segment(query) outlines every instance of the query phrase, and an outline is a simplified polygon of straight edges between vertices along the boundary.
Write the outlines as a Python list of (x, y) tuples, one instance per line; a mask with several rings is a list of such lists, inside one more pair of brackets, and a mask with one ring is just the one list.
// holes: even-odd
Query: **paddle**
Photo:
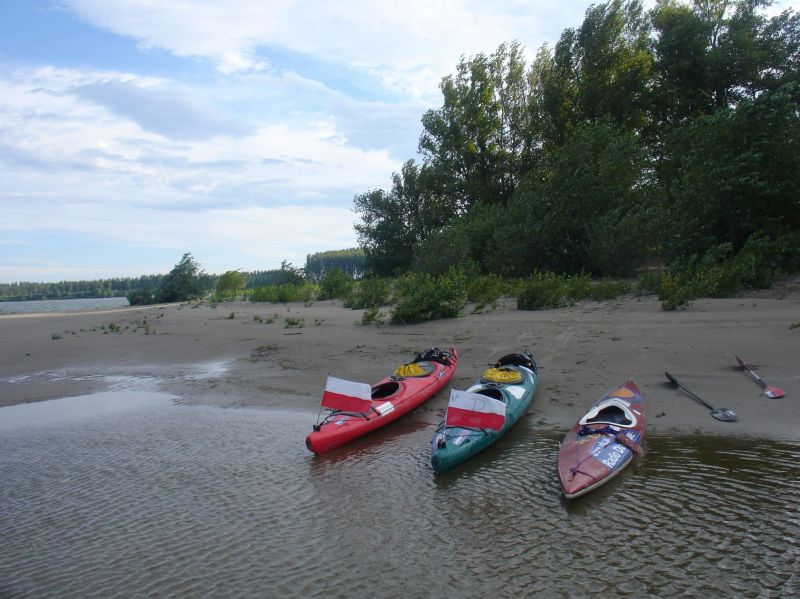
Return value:
[(764, 391), (763, 391), (766, 396), (772, 398), (780, 398), (785, 396), (785, 393), (782, 389), (768, 385), (763, 380), (760, 376), (749, 367), (742, 359), (735, 355), (735, 357), (740, 366), (745, 370), (763, 387)]
[(712, 416), (720, 421), (731, 422), (737, 421), (737, 415), (731, 410), (726, 408), (716, 409), (677, 381), (670, 373), (665, 372), (666, 377), (670, 382), (683, 390), (694, 399), (709, 409)]

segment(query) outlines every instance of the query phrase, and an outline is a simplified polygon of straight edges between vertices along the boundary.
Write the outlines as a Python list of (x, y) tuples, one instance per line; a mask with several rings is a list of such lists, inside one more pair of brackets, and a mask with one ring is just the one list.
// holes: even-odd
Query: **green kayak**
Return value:
[[(491, 398), (493, 405), (498, 405), (498, 401), (505, 405), (505, 420), (496, 428), (464, 425), (464, 418), (458, 418), (459, 425), (448, 424), (448, 419), (457, 420), (452, 415), (458, 415), (459, 411), (454, 405), (452, 395), (447, 418), (438, 426), (432, 441), (432, 454), (431, 461), (434, 472), (438, 474), (448, 471), (485, 449), (506, 433), (520, 418), (527, 409), (534, 396), (538, 381), (538, 367), (528, 351), (521, 354), (510, 354), (500, 359), (493, 368), (487, 369), (479, 379), (463, 394), (475, 394)], [(489, 422), (485, 417), (494, 416), (479, 412), (476, 422)]]

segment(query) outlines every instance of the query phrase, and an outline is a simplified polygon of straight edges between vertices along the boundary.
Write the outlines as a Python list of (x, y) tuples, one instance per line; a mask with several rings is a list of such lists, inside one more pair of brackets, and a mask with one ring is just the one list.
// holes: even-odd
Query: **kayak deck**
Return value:
[(458, 355), (455, 348), (449, 348), (448, 364), (437, 361), (419, 361), (414, 363), (422, 374), (415, 376), (389, 376), (372, 385), (370, 409), (362, 413), (333, 410), (322, 420), (306, 438), (306, 447), (315, 454), (325, 453), (380, 428), (392, 422), (428, 400), (446, 385), (452, 377), (458, 365)]

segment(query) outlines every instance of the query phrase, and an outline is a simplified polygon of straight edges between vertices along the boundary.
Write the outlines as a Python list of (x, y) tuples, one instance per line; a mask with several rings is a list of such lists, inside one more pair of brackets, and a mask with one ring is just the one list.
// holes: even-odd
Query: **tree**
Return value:
[(499, 255), (491, 261), (504, 275), (525, 276), (538, 269), (574, 274), (584, 269), (594, 274), (620, 275), (629, 273), (645, 255), (649, 185), (644, 177), (645, 155), (635, 136), (607, 119), (577, 127), (554, 158), (552, 170), (533, 173), (520, 187), (509, 205), (506, 226), (496, 227), (494, 248)]
[(795, 91), (792, 85), (776, 91), (762, 94), (754, 101), (744, 101), (735, 109), (728, 108), (698, 119), (673, 133), (667, 141), (670, 190), (663, 226), (668, 256), (672, 258), (689, 254), (701, 255), (709, 248), (723, 242), (731, 242), (734, 250), (739, 250), (752, 233), (761, 230), (774, 235), (800, 230), (800, 116), (792, 96)]
[(453, 210), (461, 214), (477, 203), (505, 203), (536, 154), (537, 142), (531, 135), (528, 82), (522, 47), (516, 42), (509, 45), (503, 44), (490, 56), (480, 54), (470, 59), (461, 58), (456, 75), (443, 78), (440, 87), (443, 97), (443, 107), (425, 113), (422, 119), (423, 132), (420, 138), (419, 148), (426, 165), (436, 175), (432, 180), (435, 193), (446, 197)]
[(430, 169), (418, 167), (412, 159), (403, 165), (400, 173), (392, 173), (393, 186), (388, 193), (383, 190), (373, 190), (354, 197), (354, 209), (360, 216), (361, 222), (355, 226), (359, 239), (359, 243), (365, 252), (367, 269), (379, 275), (395, 275), (406, 271), (412, 264), (413, 248), (431, 234), (445, 226), (456, 216), (454, 206), (448, 203), (446, 198), (430, 190), (435, 186), (429, 182), (433, 174)]
[(204, 274), (191, 254), (187, 252), (168, 274), (163, 279), (157, 294), (159, 302), (177, 302), (202, 297), (206, 291), (203, 282)]

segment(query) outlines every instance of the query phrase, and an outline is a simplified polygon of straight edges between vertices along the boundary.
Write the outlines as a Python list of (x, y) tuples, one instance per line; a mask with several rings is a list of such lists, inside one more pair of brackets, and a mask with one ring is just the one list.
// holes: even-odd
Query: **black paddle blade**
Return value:
[(669, 373), (665, 371), (665, 373), (664, 373), (666, 377), (673, 385), (678, 386), (679, 384), (677, 380)]

